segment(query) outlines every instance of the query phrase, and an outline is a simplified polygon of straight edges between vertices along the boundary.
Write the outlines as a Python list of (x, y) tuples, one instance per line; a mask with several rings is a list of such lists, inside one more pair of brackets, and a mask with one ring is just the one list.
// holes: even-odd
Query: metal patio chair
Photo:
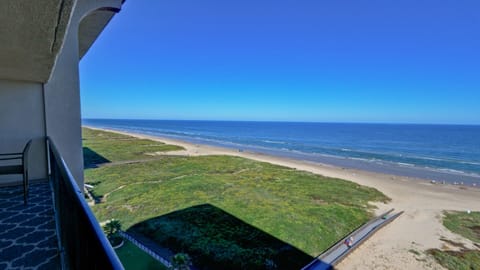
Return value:
[[(23, 176), (24, 201), (24, 204), (27, 204), (28, 190), (28, 155), (30, 147), (32, 140), (29, 140), (24, 148), (23, 152), (19, 153), (10, 153), (0, 154), (0, 175), (5, 175), (22, 174)], [(1, 164), (5, 162), (7, 164)]]

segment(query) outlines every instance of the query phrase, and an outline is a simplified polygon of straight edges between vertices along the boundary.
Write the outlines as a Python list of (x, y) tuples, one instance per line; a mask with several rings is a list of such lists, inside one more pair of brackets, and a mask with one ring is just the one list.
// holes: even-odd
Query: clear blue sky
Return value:
[(373, 1), (265, 0), (203, 0), (128, 0), (80, 63), (81, 80), (82, 114), (83, 118), (197, 119), (224, 120), (309, 121), (334, 122), (384, 122), (480, 124), (480, 0), (427, 1), (415, 0), (390, 1), (382, 0)]

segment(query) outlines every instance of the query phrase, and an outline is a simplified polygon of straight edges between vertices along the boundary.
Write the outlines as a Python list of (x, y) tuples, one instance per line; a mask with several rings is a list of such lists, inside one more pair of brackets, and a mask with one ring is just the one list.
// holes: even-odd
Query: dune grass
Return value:
[(445, 251), (434, 249), (428, 252), (433, 255), (436, 261), (441, 265), (447, 269), (452, 270), (473, 270), (480, 269), (480, 251), (476, 250), (451, 251)]
[[(345, 180), (329, 178), (307, 172), (233, 156), (212, 156), (195, 157), (173, 156), (157, 156), (142, 162), (89, 169), (85, 171), (86, 182), (94, 186), (93, 194), (103, 202), (92, 207), (99, 221), (115, 218), (121, 221), (124, 228), (180, 210), (206, 204), (222, 210), (255, 228), (295, 247), (310, 255), (315, 256), (349, 232), (372, 217), (369, 201), (389, 201), (387, 197), (375, 189), (359, 185)], [(124, 138), (115, 134), (97, 131), (92, 132), (86, 128), (88, 147), (97, 154), (112, 160), (121, 160), (115, 154), (121, 152)], [(127, 152), (136, 154), (129, 154), (128, 159), (144, 159), (145, 152), (162, 150), (152, 150), (144, 145), (153, 145), (152, 141), (129, 138)], [(171, 149), (169, 145), (161, 145), (162, 149)]]
[(479, 244), (480, 244), (480, 212), (471, 212), (470, 214), (465, 212), (451, 211), (446, 211), (444, 214), (443, 225), (450, 230), (455, 233), (459, 234), (468, 239)]
[[(84, 152), (84, 159), (86, 167), (89, 165), (106, 162), (110, 162), (125, 161), (142, 159), (153, 159), (156, 157), (152, 153), (170, 151), (182, 150), (185, 148), (174, 145), (168, 145), (163, 143), (145, 139), (139, 139), (134, 137), (116, 133), (86, 128), (82, 128), (82, 132)], [(103, 158), (102, 162), (98, 161)], [(90, 151), (85, 151), (86, 148)]]
[(463, 247), (458, 251), (432, 249), (427, 252), (432, 255), (433, 255), (437, 262), (446, 268), (452, 270), (463, 270), (480, 269), (480, 212), (472, 212), (470, 213), (454, 211), (445, 211), (443, 221), (444, 226), (453, 232), (463, 236), (469, 239), (475, 243), (478, 249), (468, 249)]
[(127, 240), (124, 240), (123, 246), (115, 250), (117, 254), (125, 269), (126, 270), (136, 270), (140, 269), (147, 270), (166, 270), (167, 268), (162, 264), (143, 251)]

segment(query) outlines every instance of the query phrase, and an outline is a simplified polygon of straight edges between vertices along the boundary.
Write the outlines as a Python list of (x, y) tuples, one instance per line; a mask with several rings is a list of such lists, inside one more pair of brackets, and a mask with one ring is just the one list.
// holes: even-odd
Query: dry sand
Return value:
[[(443, 238), (462, 243), (469, 248), (476, 248), (471, 241), (449, 231), (441, 224), (442, 211), (449, 210), (468, 211), (466, 210), (480, 211), (480, 189), (448, 185), (432, 184), (427, 180), (417, 179), (369, 172), (345, 168), (341, 168), (323, 164), (272, 156), (250, 152), (242, 152), (226, 148), (195, 144), (173, 139), (114, 131), (120, 133), (160, 141), (165, 143), (183, 146), (186, 150), (171, 152), (167, 154), (196, 156), (203, 155), (233, 155), (290, 167), (327, 176), (349, 180), (363, 185), (376, 188), (392, 199), (388, 204), (378, 203), (377, 215), (391, 208), (401, 211), (406, 211), (399, 218), (378, 232), (336, 267), (339, 269), (443, 269), (429, 256), (425, 255), (424, 251), (431, 248), (439, 248), (455, 250), (456, 248), (441, 240)], [(154, 153), (160, 155), (166, 153)]]

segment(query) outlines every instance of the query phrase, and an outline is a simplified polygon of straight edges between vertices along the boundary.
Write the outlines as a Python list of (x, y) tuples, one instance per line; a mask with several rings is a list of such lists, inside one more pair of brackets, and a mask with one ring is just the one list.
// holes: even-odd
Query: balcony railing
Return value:
[(47, 137), (47, 142), (49, 162), (49, 173), (51, 181), (53, 185), (54, 204), (62, 265), (62, 269), (124, 269), (93, 214), (83, 197), (83, 193), (79, 188), (71, 174), (65, 162), (59, 153), (51, 139)]

